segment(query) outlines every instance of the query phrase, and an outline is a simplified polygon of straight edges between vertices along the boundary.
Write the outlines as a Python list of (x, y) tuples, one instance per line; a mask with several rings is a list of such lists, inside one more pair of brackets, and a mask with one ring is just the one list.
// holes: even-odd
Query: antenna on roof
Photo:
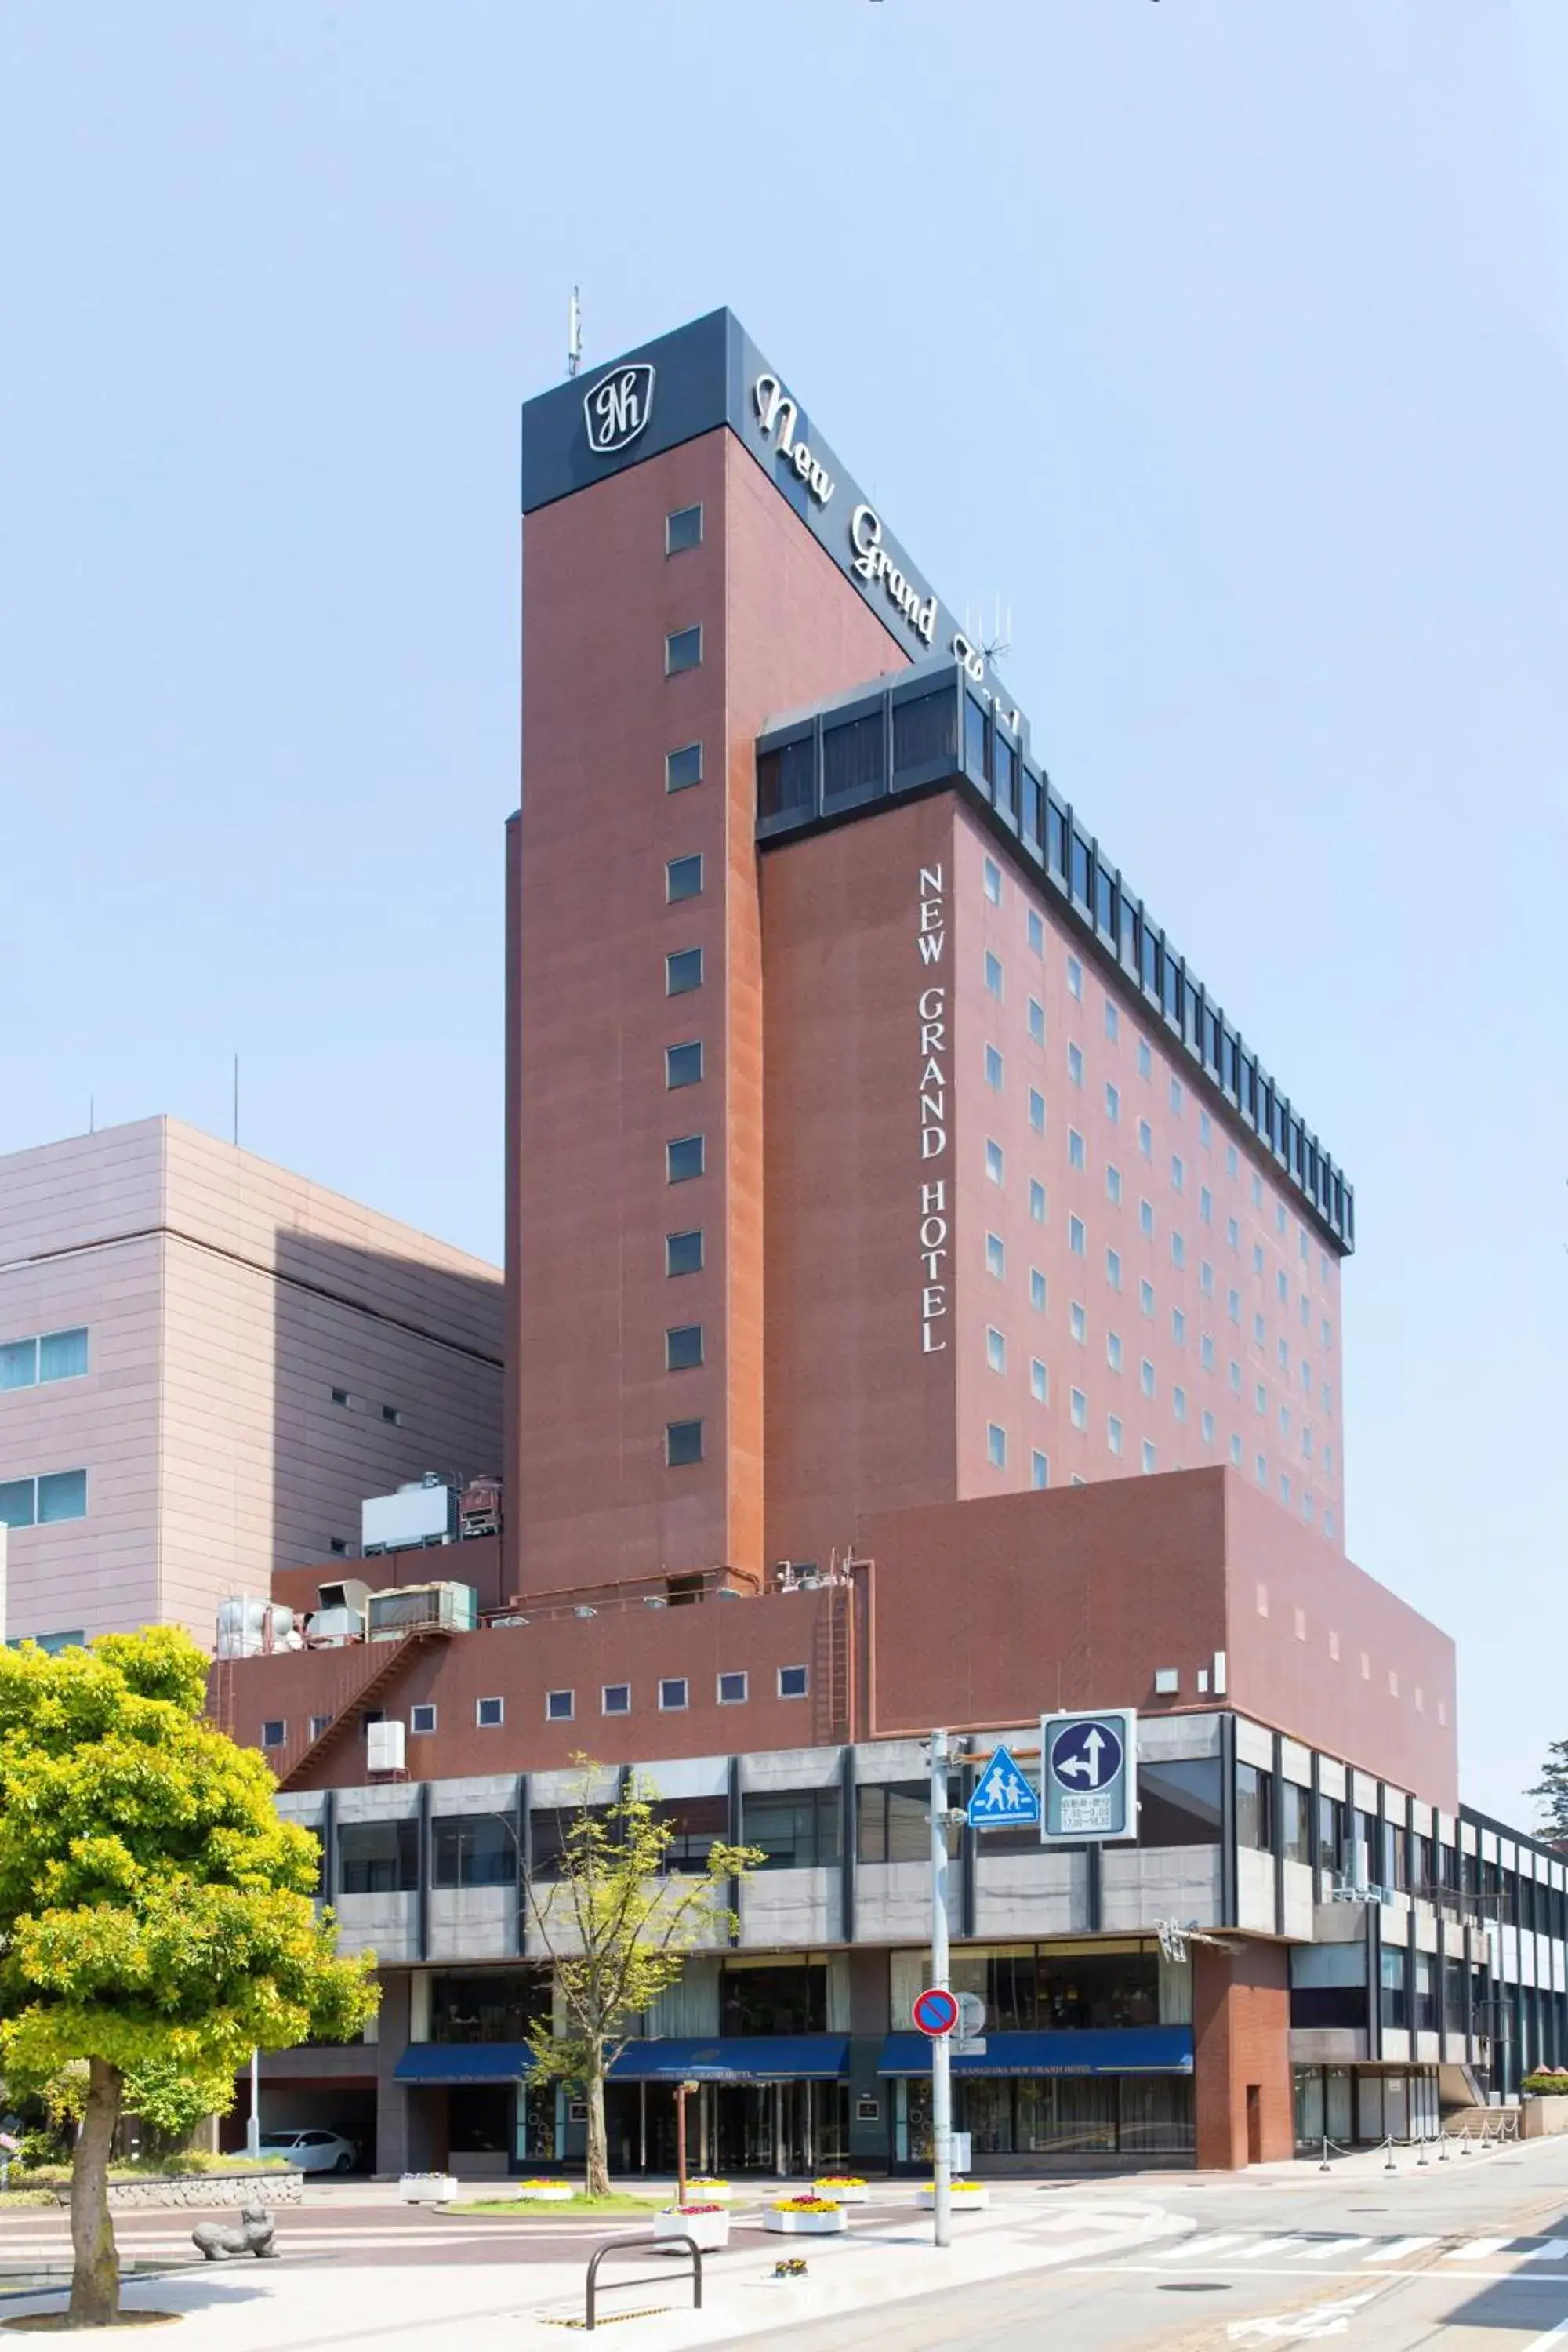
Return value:
[(580, 366), (583, 348), (582, 332), (582, 310), (579, 287), (574, 285), (569, 302), (569, 324), (567, 366), (568, 378), (574, 377)]
[(983, 601), (980, 607), (978, 620), (972, 619), (970, 609), (966, 603), (964, 616), (964, 635), (984, 656), (989, 665), (995, 666), (1011, 652), (1012, 611), (1009, 604), (1005, 615), (997, 594), (994, 599), (993, 621), (988, 629), (984, 621)]

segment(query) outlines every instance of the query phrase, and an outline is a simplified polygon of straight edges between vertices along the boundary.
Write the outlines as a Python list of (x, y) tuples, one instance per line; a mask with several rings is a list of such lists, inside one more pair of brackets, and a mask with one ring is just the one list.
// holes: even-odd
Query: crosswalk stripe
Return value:
[(1437, 2242), (1435, 2237), (1421, 2236), (1398, 2239), (1383, 2245), (1363, 2258), (1363, 2263), (1370, 2264), (1398, 2261), (1415, 2252), (1423, 2250)]
[(1568, 2239), (1553, 2238), (1533, 2246), (1525, 2253), (1524, 2258), (1529, 2261), (1558, 2261), (1568, 2255)]
[(1173, 2261), (1205, 2257), (1222, 2249), (1239, 2244), (1243, 2242), (1239, 2233), (1230, 2232), (1192, 2239), (1171, 2250), (1168, 2258)]
[(1442, 2258), (1446, 2262), (1470, 2262), (1487, 2260), (1501, 2252), (1511, 2242), (1500, 2238), (1482, 2238), (1466, 2242), (1446, 2252)]
[(1305, 2262), (1327, 2261), (1331, 2258), (1339, 2258), (1371, 2243), (1370, 2240), (1359, 2236), (1308, 2243), (1296, 2259)]
[(1227, 2261), (1236, 2262), (1257, 2260), (1267, 2256), (1300, 2252), (1304, 2242), (1295, 2233), (1266, 2238), (1226, 2257)]

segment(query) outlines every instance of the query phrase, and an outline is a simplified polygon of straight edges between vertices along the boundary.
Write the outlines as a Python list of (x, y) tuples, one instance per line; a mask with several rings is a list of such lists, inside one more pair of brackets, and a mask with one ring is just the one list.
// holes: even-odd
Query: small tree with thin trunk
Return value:
[(1568, 1740), (1560, 1740), (1550, 1744), (1541, 1782), (1526, 1793), (1540, 1801), (1542, 1835), (1555, 1840), (1568, 1840)]
[(658, 1815), (657, 1790), (634, 1778), (611, 1803), (599, 1807), (590, 1802), (595, 1765), (581, 1756), (582, 1792), (566, 1821), (555, 1880), (528, 1885), (526, 1899), (552, 1961), (565, 2031), (532, 2046), (534, 2082), (566, 2082), (581, 2086), (587, 2108), (585, 2195), (603, 2198), (610, 2193), (605, 2105), (605, 2078), (640, 2018), (682, 1973), (688, 1955), (699, 1946), (728, 1943), (737, 1927), (729, 1890), (764, 1860), (763, 1850), (715, 1841), (701, 1869), (673, 1876), (667, 1862), (675, 1830)]
[(49, 1656), (33, 1644), (0, 1652), (0, 2061), (9, 2085), (40, 2090), (74, 2062), (87, 2062), (70, 2187), (74, 2265), (68, 2319), (76, 2326), (112, 2326), (119, 2312), (119, 2263), (107, 2199), (109, 2159), (129, 2086), (176, 2123), (195, 2105), (226, 2105), (235, 2074), (253, 2048), (283, 2049), (310, 2038), (347, 2039), (374, 2013), (374, 1956), (338, 1958), (333, 1920), (314, 1912), (320, 1855), (309, 1832), (278, 1816), (275, 1781), (264, 1760), (204, 1720), (208, 1661), (184, 1633), (156, 1627)]

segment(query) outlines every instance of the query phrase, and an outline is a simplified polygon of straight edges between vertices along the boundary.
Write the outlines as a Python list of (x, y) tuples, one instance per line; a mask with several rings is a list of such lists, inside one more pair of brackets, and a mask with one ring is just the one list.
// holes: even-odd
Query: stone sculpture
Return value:
[(249, 2253), (259, 2259), (278, 2259), (278, 2250), (273, 2242), (276, 2224), (273, 2216), (262, 2206), (249, 2202), (242, 2209), (239, 2226), (212, 2221), (198, 2225), (192, 2232), (194, 2242), (205, 2259), (211, 2262), (225, 2261)]

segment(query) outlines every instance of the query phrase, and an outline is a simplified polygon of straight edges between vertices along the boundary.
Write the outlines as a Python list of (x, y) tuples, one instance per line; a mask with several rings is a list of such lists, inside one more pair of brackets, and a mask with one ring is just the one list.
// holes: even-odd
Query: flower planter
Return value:
[(515, 2184), (514, 2194), (520, 2201), (564, 2203), (572, 2201), (578, 2193), (574, 2184), (559, 2181), (522, 2181)]
[(459, 2192), (457, 2178), (448, 2174), (424, 2174), (405, 2173), (399, 2177), (397, 2194), (400, 2201), (414, 2204), (438, 2204), (454, 2200)]
[(685, 2248), (674, 2242), (689, 2237), (702, 2252), (723, 2250), (728, 2245), (731, 2216), (725, 2208), (705, 2210), (672, 2207), (660, 2210), (655, 2219), (653, 2234), (658, 2244), (666, 2244), (671, 2252), (685, 2252)]
[(870, 2191), (865, 2180), (835, 2180), (830, 2178), (824, 2178), (814, 2182), (814, 2195), (839, 2205), (859, 2205), (868, 2201)]
[(847, 2216), (842, 2208), (836, 2206), (827, 2211), (796, 2210), (771, 2206), (763, 2211), (764, 2229), (777, 2234), (826, 2235), (846, 2233), (848, 2226)]
[(687, 2192), (689, 2202), (697, 2204), (721, 2203), (728, 2205), (735, 2192), (728, 2180), (715, 2180), (689, 2177), (687, 2183)]
[[(989, 2207), (990, 2196), (988, 2186), (972, 2183), (955, 2184), (951, 2189), (951, 2205), (953, 2211), (984, 2210)], [(932, 2184), (924, 2184), (917, 2188), (917, 2206), (922, 2210), (934, 2210), (936, 2189)]]

